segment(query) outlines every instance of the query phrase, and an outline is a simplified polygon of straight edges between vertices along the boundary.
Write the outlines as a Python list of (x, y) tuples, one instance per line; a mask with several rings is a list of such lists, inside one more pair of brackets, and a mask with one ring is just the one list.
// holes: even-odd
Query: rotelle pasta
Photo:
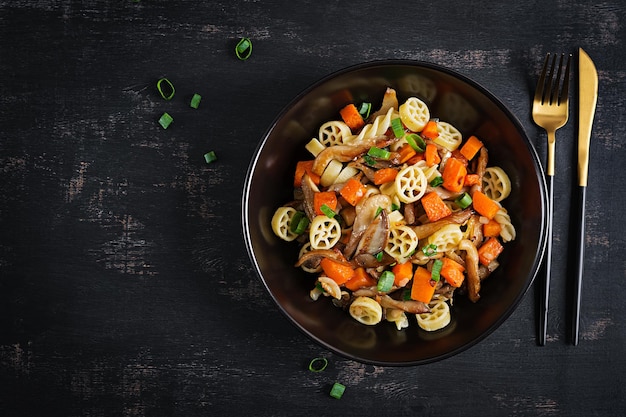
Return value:
[(315, 278), (310, 294), (313, 301), (328, 296), (336, 307), (342, 308), (358, 322), (370, 326), (386, 321), (402, 330), (413, 322), (427, 332), (445, 328), (451, 321), (451, 307), (454, 295), (469, 297), (472, 302), (480, 301), (481, 282), (499, 266), (499, 257), (506, 243), (516, 238), (515, 228), (502, 202), (511, 192), (511, 183), (503, 168), (489, 165), (488, 150), (477, 136), (464, 138), (458, 129), (450, 123), (433, 118), (426, 103), (416, 96), (399, 103), (394, 90), (388, 87), (379, 110), (354, 128), (354, 110), (350, 120), (342, 120), (342, 113), (320, 126), (318, 136), (305, 145), (312, 159), (298, 162), (294, 180), (294, 199), (277, 208), (271, 222), (272, 230), (280, 239), (300, 245), (299, 257), (294, 264)]

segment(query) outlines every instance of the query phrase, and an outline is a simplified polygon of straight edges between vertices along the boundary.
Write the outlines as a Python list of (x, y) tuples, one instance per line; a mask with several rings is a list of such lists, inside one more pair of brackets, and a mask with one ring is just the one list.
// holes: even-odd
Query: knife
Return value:
[(579, 213), (578, 247), (576, 277), (574, 293), (574, 302), (572, 318), (572, 343), (577, 346), (579, 339), (579, 331), (581, 291), (584, 268), (585, 222), (585, 206), (589, 159), (589, 148), (593, 121), (595, 114), (598, 92), (598, 77), (596, 68), (592, 60), (583, 49), (579, 47), (579, 103), (578, 126), (578, 184), (577, 188)]

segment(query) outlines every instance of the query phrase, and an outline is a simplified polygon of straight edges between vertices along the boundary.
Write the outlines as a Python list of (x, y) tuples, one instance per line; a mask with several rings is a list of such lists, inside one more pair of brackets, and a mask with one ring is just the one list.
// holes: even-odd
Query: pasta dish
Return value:
[(498, 259), (506, 243), (516, 238), (515, 229), (502, 202), (511, 192), (511, 182), (504, 169), (489, 164), (488, 150), (478, 136), (464, 138), (456, 126), (431, 116), (429, 106), (418, 97), (410, 97), (400, 104), (395, 90), (388, 88), (377, 111), (371, 113), (369, 103), (347, 104), (335, 118), (321, 125), (318, 136), (305, 144), (312, 157), (296, 163), (293, 181), (294, 199), (277, 208), (271, 220), (272, 229), (279, 239), (300, 244), (300, 253), (294, 264), (316, 278), (309, 296), (314, 300), (329, 296), (336, 307), (344, 309), (356, 320), (365, 325), (376, 325), (384, 321), (394, 323), (398, 330), (408, 327), (414, 318), (418, 326), (427, 331), (436, 331), (449, 325), (454, 295), (466, 296), (473, 302), (479, 302), (481, 284), (499, 265)]

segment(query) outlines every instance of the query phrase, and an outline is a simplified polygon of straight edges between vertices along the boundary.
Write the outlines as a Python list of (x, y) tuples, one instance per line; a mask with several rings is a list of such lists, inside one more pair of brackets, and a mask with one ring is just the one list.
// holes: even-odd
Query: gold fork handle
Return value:
[(548, 144), (547, 170), (547, 175), (552, 176), (555, 174), (555, 146), (556, 138), (554, 129), (547, 132)]

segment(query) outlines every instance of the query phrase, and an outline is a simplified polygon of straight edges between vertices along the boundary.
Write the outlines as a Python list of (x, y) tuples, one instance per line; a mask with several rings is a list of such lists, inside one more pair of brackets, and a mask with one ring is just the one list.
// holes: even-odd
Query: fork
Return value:
[(553, 187), (555, 158), (556, 130), (565, 125), (568, 119), (568, 97), (570, 66), (573, 55), (569, 55), (564, 70), (563, 66), (565, 54), (561, 54), (555, 76), (555, 69), (558, 55), (548, 53), (545, 58), (543, 66), (538, 82), (533, 101), (532, 114), (534, 122), (547, 132), (548, 151), (547, 162), (547, 180), (548, 204), (547, 231), (547, 242), (544, 266), (544, 277), (542, 298), (539, 308), (539, 342), (541, 346), (545, 345), (546, 339), (551, 269), (553, 201)]

